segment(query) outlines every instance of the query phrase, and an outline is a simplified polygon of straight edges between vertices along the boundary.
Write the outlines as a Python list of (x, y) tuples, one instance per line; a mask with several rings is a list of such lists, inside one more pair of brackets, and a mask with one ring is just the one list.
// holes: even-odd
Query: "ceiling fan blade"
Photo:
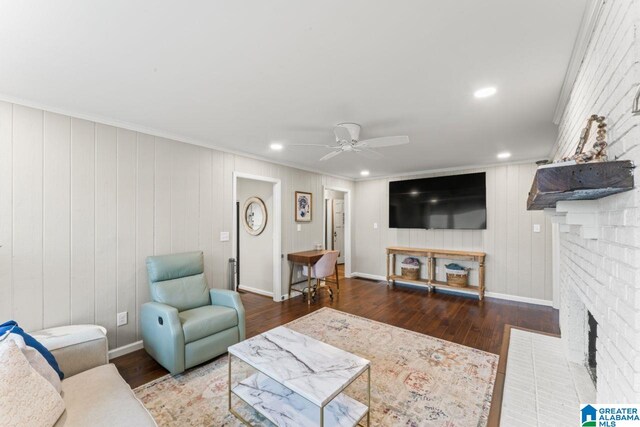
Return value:
[(390, 137), (382, 137), (364, 140), (358, 142), (357, 147), (364, 146), (371, 148), (394, 146), (406, 144), (410, 142), (408, 136), (392, 136)]
[(382, 154), (376, 151), (372, 150), (367, 147), (360, 147), (357, 152), (361, 153), (364, 157), (366, 157), (370, 159), (380, 159), (384, 157)]
[(348, 129), (342, 126), (338, 126), (334, 127), (334, 133), (338, 141), (344, 141), (351, 142), (352, 138), (350, 133)]
[(341, 153), (343, 151), (337, 150), (339, 151), (333, 151), (320, 158), (319, 161), (324, 161), (334, 157), (335, 156)]
[(339, 146), (323, 144), (286, 144), (287, 147), (304, 147), (308, 146), (310, 147), (314, 147), (333, 148), (331, 149), (339, 148)]

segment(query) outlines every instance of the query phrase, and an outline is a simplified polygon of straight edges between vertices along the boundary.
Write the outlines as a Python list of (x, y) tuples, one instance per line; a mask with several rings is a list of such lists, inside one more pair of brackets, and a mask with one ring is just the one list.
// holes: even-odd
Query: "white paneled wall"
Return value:
[[(95, 322), (95, 298), (96, 230), (95, 223), (96, 197), (96, 183), (95, 179), (96, 163), (95, 127), (93, 123), (82, 120), (71, 119), (71, 169), (70, 182), (71, 196), (70, 215), (71, 235), (69, 251), (70, 255), (69, 262), (71, 269), (69, 300), (69, 311), (70, 323), (90, 323)], [(12, 285), (19, 286), (14, 280)], [(49, 324), (43, 322), (43, 326)]]
[(43, 142), (44, 116), (43, 112), (17, 106), (13, 109), (12, 147), (13, 151), (12, 232), (11, 252), (12, 260), (12, 281), (18, 285), (12, 287), (12, 297), (14, 316), (24, 320), (25, 325), (40, 325), (43, 321), (43, 251), (44, 247), (43, 218), (43, 160), (44, 146)]
[(12, 259), (13, 213), (12, 198), (13, 176), (13, 145), (12, 141), (13, 127), (13, 105), (5, 103), (0, 103), (0, 297), (0, 313), (3, 313), (2, 318), (6, 318), (12, 311), (13, 292), (12, 279), (13, 264)]
[[(71, 194), (70, 182), (71, 166), (71, 118), (55, 114), (45, 113), (44, 118), (43, 154), (45, 167), (43, 173), (43, 281), (50, 282), (51, 286), (43, 290), (43, 301), (51, 301), (50, 305), (43, 307), (43, 317), (45, 323), (69, 323), (70, 292), (69, 283), (71, 271), (70, 266), (70, 247), (71, 231), (70, 224)], [(52, 307), (62, 307), (61, 311)]]
[[(396, 179), (407, 179), (463, 173), (486, 172), (487, 192), (487, 230), (446, 230), (388, 229), (388, 179), (360, 181), (356, 183), (355, 220), (355, 257), (354, 272), (377, 276), (386, 275), (385, 248), (394, 245), (426, 248), (483, 251), (487, 253), (486, 266), (486, 286), (488, 292), (547, 301), (552, 300), (551, 261), (551, 226), (542, 211), (526, 211), (526, 201), (536, 168), (535, 164), (516, 164), (443, 173), (408, 176)], [(541, 233), (533, 233), (533, 224), (541, 224)], [(477, 279), (477, 272), (472, 272), (471, 282)], [(378, 223), (378, 228), (374, 230), (373, 223)]]
[[(96, 323), (107, 327), (110, 349), (122, 346), (139, 340), (138, 314), (141, 304), (149, 300), (145, 258), (150, 255), (201, 249), (205, 255), (205, 272), (211, 287), (226, 287), (228, 258), (232, 257), (231, 242), (219, 242), (220, 231), (233, 232), (232, 174), (234, 170), (282, 179), (282, 253), (313, 248), (313, 243), (322, 242), (322, 185), (354, 188), (353, 182), (325, 176), (166, 139), (12, 104), (0, 102), (0, 320), (15, 319), (29, 330), (73, 323)], [(295, 230), (293, 197), (296, 190), (313, 192), (314, 196), (314, 220), (299, 232)], [(129, 324), (116, 328), (116, 313), (128, 311)], [(285, 291), (287, 274), (283, 274), (282, 284)], [(283, 259), (283, 273), (289, 270)]]

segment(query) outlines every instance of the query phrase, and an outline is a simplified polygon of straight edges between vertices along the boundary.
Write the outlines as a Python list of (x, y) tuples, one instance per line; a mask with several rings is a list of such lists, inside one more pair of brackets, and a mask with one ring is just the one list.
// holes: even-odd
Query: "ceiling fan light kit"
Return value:
[[(341, 123), (335, 126), (334, 133), (336, 136), (336, 141), (341, 143), (340, 139), (350, 142), (354, 141), (358, 141), (361, 129), (361, 126), (355, 123)], [(348, 133), (344, 133), (346, 129)]]

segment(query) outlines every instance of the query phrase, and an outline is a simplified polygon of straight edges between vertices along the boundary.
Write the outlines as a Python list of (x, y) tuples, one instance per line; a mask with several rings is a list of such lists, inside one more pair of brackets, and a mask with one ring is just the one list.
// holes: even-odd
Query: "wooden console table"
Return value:
[[(417, 284), (425, 286), (429, 286), (429, 291), (432, 291), (434, 287), (455, 290), (462, 290), (474, 292), (478, 294), (479, 300), (483, 300), (485, 289), (485, 260), (486, 254), (483, 252), (477, 252), (446, 250), (402, 247), (386, 247), (387, 261), (387, 281), (390, 286), (394, 286), (396, 281)], [(479, 266), (479, 281), (478, 286), (459, 287), (451, 286), (444, 282), (435, 280), (436, 264), (437, 258), (452, 260), (461, 260), (478, 262)], [(427, 258), (427, 279), (420, 278), (416, 280), (406, 279), (396, 273), (396, 255), (402, 255)]]

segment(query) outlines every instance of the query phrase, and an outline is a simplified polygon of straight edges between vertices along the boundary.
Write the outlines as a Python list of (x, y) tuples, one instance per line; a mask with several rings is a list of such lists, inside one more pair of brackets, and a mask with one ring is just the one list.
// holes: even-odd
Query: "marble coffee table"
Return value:
[[(233, 408), (231, 395), (235, 395), (276, 425), (296, 427), (305, 426), (329, 426), (354, 427), (366, 418), (368, 427), (370, 419), (370, 388), (371, 384), (370, 361), (281, 326), (229, 347), (229, 411), (246, 424), (250, 423)], [(361, 403), (342, 392), (363, 373), (367, 373), (367, 404)], [(258, 372), (232, 385), (232, 361), (236, 357), (253, 368)]]

